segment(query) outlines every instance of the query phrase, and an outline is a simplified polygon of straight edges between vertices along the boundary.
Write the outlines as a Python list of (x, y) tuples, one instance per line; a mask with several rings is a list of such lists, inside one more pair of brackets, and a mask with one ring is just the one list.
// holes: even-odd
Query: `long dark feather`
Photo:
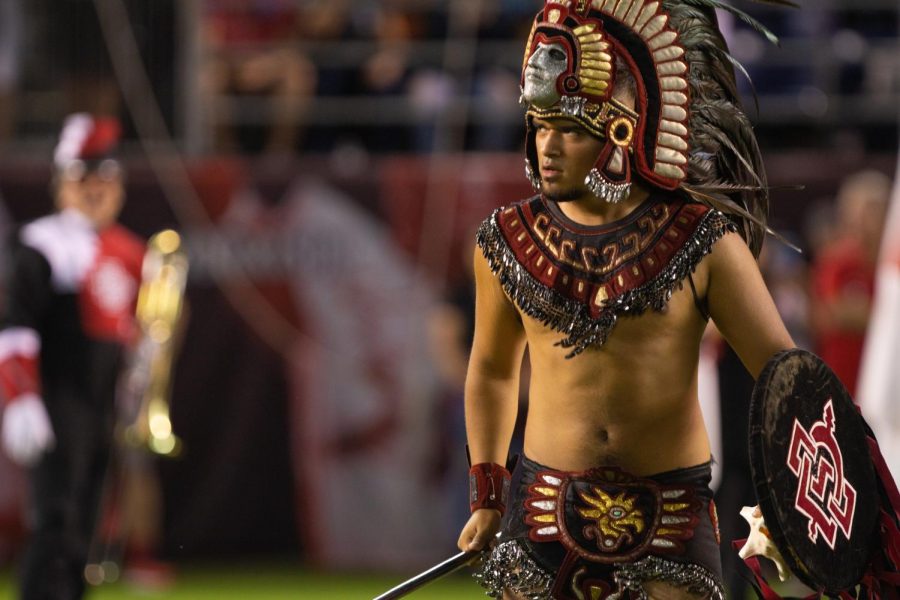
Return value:
[[(739, 185), (727, 182), (713, 182), (709, 184), (698, 184), (689, 187), (694, 190), (699, 190), (708, 193), (728, 193), (748, 191), (759, 191), (763, 188), (753, 185)], [(765, 190), (769, 192), (774, 191), (801, 191), (806, 188), (802, 185), (781, 185), (777, 186), (768, 186)]]
[(714, 51), (719, 52), (725, 59), (729, 61), (734, 68), (741, 72), (750, 87), (750, 91), (753, 99), (756, 114), (759, 115), (759, 100), (756, 88), (749, 73), (742, 64), (729, 53), (715, 47)]
[(724, 194), (709, 193), (698, 188), (700, 187), (683, 186), (683, 189), (697, 199), (703, 201), (712, 205), (716, 208), (727, 214), (738, 215), (745, 219), (749, 220), (769, 231), (767, 224)]
[(731, 193), (749, 191), (759, 191), (763, 188), (753, 185), (741, 185), (722, 182), (717, 183), (707, 184), (701, 184), (690, 186), (690, 190), (698, 190), (707, 193)]
[(800, 8), (800, 5), (790, 0), (749, 0), (749, 1), (760, 4), (765, 4), (772, 5), (780, 7), (789, 8)]
[[(764, 187), (762, 179), (756, 174), (757, 166), (750, 163), (750, 161), (736, 145), (740, 140), (733, 139), (735, 135), (729, 135), (728, 130), (732, 132), (739, 132), (742, 126), (750, 128), (748, 124), (735, 123), (726, 130), (715, 127), (709, 127), (706, 133), (713, 138), (722, 146), (729, 150), (732, 156), (744, 166), (748, 175), (753, 178), (760, 187)], [(714, 107), (719, 109), (707, 120), (711, 123), (722, 124), (726, 126), (740, 118), (737, 114), (728, 112), (728, 107), (717, 106), (713, 103), (697, 110), (700, 115), (714, 111)]]
[(699, 7), (707, 7), (726, 11), (734, 15), (766, 38), (772, 43), (776, 45), (781, 45), (778, 37), (770, 30), (754, 18), (745, 12), (732, 6), (718, 0), (681, 0), (687, 4)]
[(764, 222), (733, 201), (725, 195), (707, 193), (703, 190), (688, 186), (683, 186), (684, 190), (693, 197), (703, 203), (726, 214), (735, 215), (752, 222), (762, 228), (765, 232), (795, 251), (802, 254), (802, 249), (771, 228)]
[(735, 75), (736, 65), (717, 26), (715, 8), (730, 9), (719, 0), (662, 0), (685, 51), (685, 60), (690, 65), (689, 78), (691, 104), (689, 125), (691, 154), (689, 159), (687, 180), (683, 186), (693, 197), (730, 215), (739, 225), (739, 230), (753, 253), (758, 256), (769, 228), (767, 224), (769, 196), (764, 166), (752, 127), (742, 108)]

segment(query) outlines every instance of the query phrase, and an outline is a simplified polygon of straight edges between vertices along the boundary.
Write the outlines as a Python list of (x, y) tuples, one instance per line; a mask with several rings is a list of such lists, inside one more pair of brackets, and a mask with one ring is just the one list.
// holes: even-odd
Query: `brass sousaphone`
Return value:
[(173, 430), (169, 402), (173, 365), (182, 324), (188, 263), (179, 234), (172, 230), (163, 230), (149, 239), (142, 266), (142, 281), (136, 306), (136, 319), (139, 335), (121, 380), (117, 400), (117, 421), (114, 446), (107, 472), (99, 521), (90, 548), (84, 576), (91, 585), (115, 582), (119, 577), (124, 550), (130, 537), (152, 537), (158, 528), (161, 508), (161, 495), (151, 456), (178, 457), (184, 446)]
[[(171, 375), (176, 343), (176, 334), (182, 314), (188, 262), (182, 248), (180, 236), (174, 230), (165, 230), (155, 235), (149, 240), (142, 271), (142, 283), (137, 302), (136, 316), (141, 335), (126, 383), (125, 403), (130, 404), (134, 419), (126, 419), (127, 424), (124, 429), (124, 441), (131, 446), (145, 448), (153, 453), (166, 456), (177, 456), (181, 450), (181, 442), (173, 432), (170, 416), (168, 399), (171, 383)], [(124, 412), (129, 413), (129, 406), (124, 406)]]

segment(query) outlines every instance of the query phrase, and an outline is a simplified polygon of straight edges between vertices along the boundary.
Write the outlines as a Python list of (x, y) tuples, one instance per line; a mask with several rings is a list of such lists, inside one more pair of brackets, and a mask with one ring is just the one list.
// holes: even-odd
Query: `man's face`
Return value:
[(568, 56), (562, 44), (557, 42), (552, 43), (540, 42), (528, 60), (526, 66), (524, 76), (523, 96), (526, 101), (535, 106), (542, 108), (547, 108), (559, 101), (560, 96), (556, 86), (557, 79), (568, 67)]
[(542, 182), (542, 192), (550, 199), (556, 201), (569, 201), (590, 197), (591, 193), (583, 182), (597, 160), (604, 143), (593, 136), (578, 123), (568, 119), (541, 119), (536, 117), (531, 121), (534, 128), (539, 170)]
[(122, 207), (124, 196), (124, 189), (120, 175), (111, 176), (107, 175), (102, 176), (95, 172), (90, 172), (81, 179), (77, 180), (63, 179), (59, 184), (57, 195), (58, 204), (61, 209), (73, 209), (77, 210), (90, 220), (97, 230), (101, 230), (113, 224), (116, 220)]

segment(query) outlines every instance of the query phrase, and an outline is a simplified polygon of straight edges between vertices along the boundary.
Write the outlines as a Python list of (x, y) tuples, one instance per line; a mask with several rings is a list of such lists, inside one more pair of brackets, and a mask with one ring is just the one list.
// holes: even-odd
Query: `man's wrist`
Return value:
[(0, 331), (0, 397), (7, 404), (18, 402), (27, 397), (39, 396), (40, 382), (38, 358), (41, 345), (39, 336), (35, 330), (25, 327), (9, 327)]
[(469, 471), (469, 492), (470, 510), (473, 512), (480, 509), (493, 509), (499, 511), (502, 517), (505, 512), (509, 495), (511, 480), (510, 472), (505, 468), (495, 463), (479, 463), (471, 467)]

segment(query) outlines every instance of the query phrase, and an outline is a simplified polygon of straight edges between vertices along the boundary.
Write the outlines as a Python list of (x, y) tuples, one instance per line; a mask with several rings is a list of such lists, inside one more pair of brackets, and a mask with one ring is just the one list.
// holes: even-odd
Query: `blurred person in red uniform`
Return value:
[(837, 223), (833, 230), (833, 236), (815, 259), (811, 272), (812, 296), (810, 311), (815, 350), (834, 371), (850, 392), (856, 391), (860, 361), (874, 292), (876, 262), (891, 185), (890, 179), (879, 171), (866, 170), (849, 176), (841, 185), (836, 202)]
[(260, 135), (251, 128), (234, 127), (243, 119), (226, 104), (220, 109), (214, 123), (217, 149), (227, 151), (240, 150), (253, 152), (260, 150), (271, 153), (292, 153), (298, 140), (297, 121), (316, 87), (316, 67), (293, 45), (297, 34), (298, 11), (292, 0), (205, 0), (204, 5), (203, 37), (206, 55), (202, 84), (203, 92), (212, 100), (223, 94), (265, 98), (269, 107), (265, 119), (272, 126)]
[(110, 156), (119, 138), (120, 126), (116, 120), (79, 113), (66, 118), (54, 156), (55, 170), (52, 186), (58, 211), (23, 226), (14, 240), (5, 308), (0, 323), (0, 383), (4, 404), (0, 441), (6, 453), (28, 472), (31, 504), (27, 514), (29, 537), (21, 566), (21, 597), (26, 600), (80, 598), (84, 591), (83, 573), (110, 451), (116, 386), (125, 348), (135, 336), (134, 312), (145, 245), (134, 235), (116, 223), (124, 198), (122, 166)]

